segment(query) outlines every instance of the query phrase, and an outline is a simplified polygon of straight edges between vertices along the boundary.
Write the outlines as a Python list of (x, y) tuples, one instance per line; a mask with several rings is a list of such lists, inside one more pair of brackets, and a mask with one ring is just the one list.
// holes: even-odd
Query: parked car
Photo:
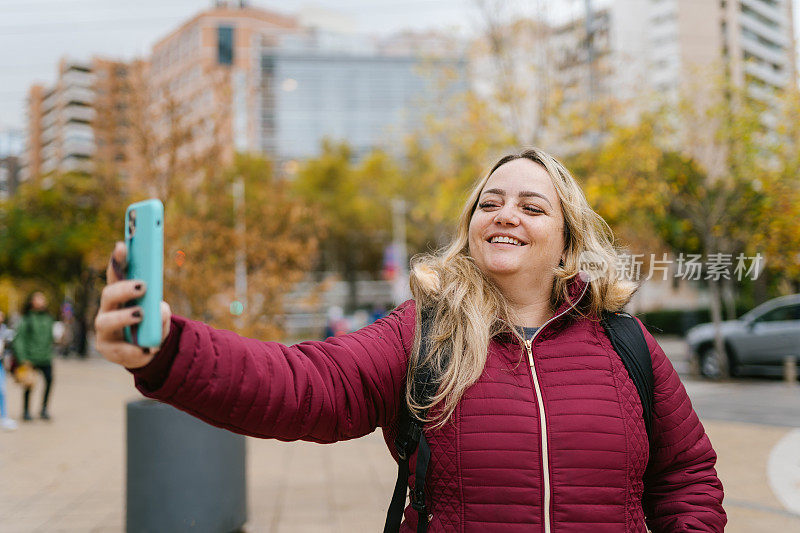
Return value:
[[(783, 371), (784, 357), (795, 356), (800, 360), (800, 293), (773, 299), (758, 306), (736, 320), (722, 322), (721, 326), (728, 365), (731, 375), (757, 374), (762, 375), (781, 375)], [(706, 377), (717, 378), (721, 376), (721, 356), (714, 347), (714, 326), (711, 322), (692, 327), (685, 336), (691, 355), (698, 364), (701, 374)]]

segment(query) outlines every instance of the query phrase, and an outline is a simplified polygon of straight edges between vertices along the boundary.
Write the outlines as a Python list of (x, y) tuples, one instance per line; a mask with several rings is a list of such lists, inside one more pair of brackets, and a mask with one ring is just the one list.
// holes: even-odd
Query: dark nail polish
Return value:
[(132, 316), (137, 318), (141, 317), (141, 313), (140, 310), (136, 310), (132, 312)]
[(135, 287), (134, 287), (136, 291), (141, 291), (142, 289), (142, 285), (143, 284), (140, 283), (136, 284)]
[(143, 348), (143, 352), (146, 354), (149, 354), (150, 352), (150, 348)]

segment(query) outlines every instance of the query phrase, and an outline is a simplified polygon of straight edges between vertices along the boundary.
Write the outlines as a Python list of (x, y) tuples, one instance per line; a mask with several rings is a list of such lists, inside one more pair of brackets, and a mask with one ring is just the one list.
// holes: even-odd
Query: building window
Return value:
[(234, 28), (230, 26), (218, 26), (218, 64), (232, 65), (234, 57)]

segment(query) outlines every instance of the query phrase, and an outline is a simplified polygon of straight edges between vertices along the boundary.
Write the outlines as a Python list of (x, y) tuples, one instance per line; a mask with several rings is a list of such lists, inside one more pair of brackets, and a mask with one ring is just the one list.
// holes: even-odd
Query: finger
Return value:
[(170, 330), (171, 316), (171, 310), (170, 305), (163, 301), (161, 303), (162, 331), (162, 344), (168, 335)]
[(97, 349), (107, 360), (124, 366), (131, 369), (142, 367), (149, 363), (153, 357), (153, 353), (145, 353), (144, 349), (132, 344), (121, 341), (98, 341), (97, 345)]
[(97, 336), (110, 340), (119, 340), (122, 336), (122, 328), (128, 326), (142, 322), (143, 312), (141, 307), (134, 307), (125, 309), (103, 312), (99, 313), (95, 320), (95, 329)]
[(127, 302), (136, 298), (143, 296), (146, 291), (146, 284), (140, 280), (126, 280), (107, 285), (102, 290), (100, 302), (100, 312), (107, 312), (117, 309)]
[(106, 275), (107, 283), (109, 284), (126, 279), (125, 275), (127, 255), (127, 249), (125, 243), (117, 241), (111, 255), (107, 269)]

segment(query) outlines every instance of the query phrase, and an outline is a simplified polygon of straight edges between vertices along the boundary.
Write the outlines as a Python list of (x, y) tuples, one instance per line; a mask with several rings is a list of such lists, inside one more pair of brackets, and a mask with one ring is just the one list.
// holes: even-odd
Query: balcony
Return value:
[(41, 136), (41, 140), (42, 146), (52, 141), (56, 136), (56, 127), (52, 126), (47, 127), (42, 130)]
[(44, 114), (41, 120), (40, 125), (43, 130), (48, 129), (53, 126), (57, 122), (59, 117), (59, 113), (54, 110)]
[(40, 174), (46, 174), (57, 169), (57, 161), (53, 158), (48, 158), (43, 161), (40, 168)]
[(71, 156), (79, 156), (90, 157), (95, 151), (95, 145), (93, 141), (82, 138), (67, 138), (63, 145), (63, 152)]
[(745, 72), (771, 85), (778, 87), (785, 87), (789, 80), (789, 76), (783, 71), (776, 71), (770, 67), (751, 61), (745, 63), (744, 68)]
[(766, 18), (780, 22), (784, 20), (785, 14), (778, 9), (760, 0), (740, 0), (740, 3), (758, 13)]
[(91, 122), (95, 119), (96, 113), (92, 107), (84, 106), (73, 105), (65, 107), (64, 114), (65, 120), (77, 120), (87, 122)]
[(773, 28), (750, 16), (742, 14), (740, 17), (741, 26), (759, 35), (768, 40), (772, 41), (785, 48), (790, 46), (789, 40), (782, 28)]
[(61, 101), (65, 103), (72, 102), (80, 102), (89, 105), (94, 101), (95, 96), (93, 90), (83, 87), (72, 86), (63, 91)]
[(787, 55), (786, 51), (778, 51), (762, 44), (756, 40), (746, 35), (742, 35), (741, 44), (742, 49), (754, 56), (765, 60), (769, 62), (778, 64), (782, 66), (785, 65), (787, 59)]
[(650, 23), (659, 24), (659, 21), (664, 21), (677, 18), (677, 6), (675, 2), (659, 2), (650, 6), (649, 17)]
[(755, 83), (751, 83), (747, 85), (747, 90), (748, 94), (760, 101), (769, 104), (775, 103), (775, 97), (774, 93), (769, 89), (755, 84)]
[(68, 70), (62, 77), (61, 79), (64, 85), (68, 87), (80, 87), (89, 88), (94, 84), (95, 76), (90, 72), (86, 72), (75, 70)]
[(64, 172), (77, 171), (82, 171), (87, 172), (91, 170), (92, 164), (91, 160), (87, 157), (75, 156), (71, 155), (66, 157), (65, 157), (60, 166), (60, 170)]
[(42, 104), (42, 113), (46, 113), (51, 110), (55, 107), (59, 100), (59, 91), (52, 91), (48, 96), (43, 99)]

